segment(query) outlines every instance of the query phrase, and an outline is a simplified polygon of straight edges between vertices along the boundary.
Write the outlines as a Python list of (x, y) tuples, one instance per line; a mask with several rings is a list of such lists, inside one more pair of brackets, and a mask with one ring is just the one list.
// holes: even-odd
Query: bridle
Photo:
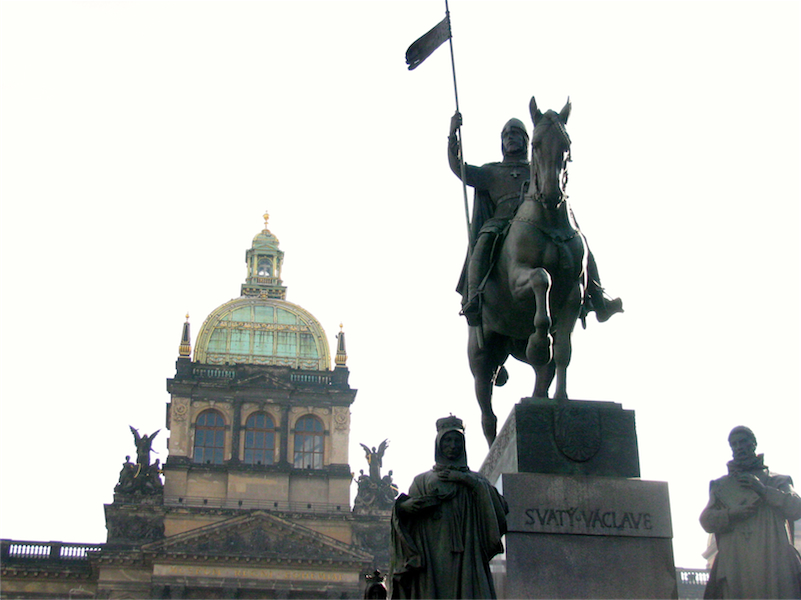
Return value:
[[(554, 205), (545, 201), (543, 193), (538, 190), (531, 195), (534, 200), (546, 209), (553, 210), (559, 209), (566, 200), (568, 196), (565, 192), (568, 180), (568, 174), (567, 163), (571, 162), (571, 141), (563, 124), (556, 113), (550, 111), (542, 116), (547, 122), (536, 125), (532, 137), (532, 181), (536, 180), (537, 171), (536, 170), (534, 157), (538, 154), (535, 150), (534, 144), (536, 140), (540, 140), (550, 133), (555, 126), (557, 133), (563, 144), (567, 149), (567, 155), (563, 158), (562, 173), (562, 179), (560, 183), (561, 194), (558, 202)], [(545, 124), (549, 125), (543, 129)]]

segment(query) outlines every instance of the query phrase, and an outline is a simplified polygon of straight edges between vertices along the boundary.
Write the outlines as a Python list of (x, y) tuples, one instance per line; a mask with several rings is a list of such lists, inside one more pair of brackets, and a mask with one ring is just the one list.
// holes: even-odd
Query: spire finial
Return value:
[(190, 330), (189, 315), (187, 312), (186, 317), (186, 321), (183, 325), (181, 340), (179, 347), (179, 358), (189, 358), (191, 355), (191, 339)]
[(335, 368), (346, 368), (347, 356), (345, 346), (345, 337), (342, 323), (340, 323), (340, 331), (337, 335), (337, 349), (335, 357)]
[(264, 231), (268, 231), (269, 212), (266, 209), (264, 215), (263, 213), (264, 223)]

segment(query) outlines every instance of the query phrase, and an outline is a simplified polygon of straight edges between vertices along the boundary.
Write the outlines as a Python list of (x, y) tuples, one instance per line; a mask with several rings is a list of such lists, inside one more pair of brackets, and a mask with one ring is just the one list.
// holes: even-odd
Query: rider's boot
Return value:
[(611, 299), (602, 294), (601, 297), (600, 307), (595, 308), (596, 316), (597, 320), (602, 323), (610, 319), (615, 314), (624, 312), (622, 305), (622, 300), (619, 298)]
[(621, 298), (616, 298), (612, 299), (606, 294), (600, 282), (600, 278), (597, 265), (592, 252), (589, 252), (588, 261), (588, 278), (587, 297), (589, 306), (584, 310), (587, 312), (582, 315), (582, 321), (584, 325), (584, 317), (588, 312), (595, 311), (597, 320), (602, 323), (608, 320), (615, 314), (620, 312), (624, 312)]

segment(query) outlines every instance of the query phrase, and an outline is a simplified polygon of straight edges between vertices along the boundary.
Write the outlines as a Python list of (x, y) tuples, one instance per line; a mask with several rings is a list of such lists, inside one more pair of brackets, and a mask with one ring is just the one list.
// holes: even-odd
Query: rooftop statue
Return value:
[[(476, 188), (471, 228), (474, 244), (468, 256), (458, 290), (463, 294), (463, 312), (470, 326), (468, 348), (470, 366), (475, 382), (475, 393), (481, 409), (484, 434), (490, 446), (496, 437), (497, 421), (491, 406), (493, 385), (504, 385), (508, 376), (503, 365), (510, 355), (533, 366), (536, 379), (533, 396), (547, 398), (551, 383), (556, 379), (554, 398), (567, 400), (566, 373), (571, 353), (571, 335), (577, 320), (593, 310), (601, 323), (622, 310), (622, 301), (605, 297), (595, 261), (567, 203), (567, 166), (570, 159), (570, 139), (565, 128), (571, 109), (569, 100), (559, 114), (551, 110), (543, 114), (532, 97), (529, 108), (534, 125), (531, 139), (532, 161), (528, 162), (527, 151), (528, 135), (522, 122), (512, 118), (502, 131), (503, 162), (476, 167), (465, 165), (465, 183)], [(452, 119), (449, 152), (450, 167), (458, 174), (458, 141), (454, 133), (461, 119), (458, 113)]]
[(137, 429), (130, 426), (129, 427), (134, 437), (137, 450), (137, 464), (141, 466), (142, 469), (147, 469), (150, 465), (150, 454), (152, 446), (152, 442), (160, 430), (158, 430), (149, 436), (147, 434), (140, 436)]
[(144, 495), (156, 495), (162, 493), (163, 485), (159, 475), (162, 473), (159, 458), (151, 465), (150, 460), (150, 454), (153, 441), (160, 429), (150, 435), (141, 436), (136, 429), (131, 426), (130, 429), (133, 434), (137, 451), (137, 462), (134, 466), (130, 461), (130, 456), (126, 456), (126, 460), (121, 469), (118, 482), (114, 489), (115, 493), (127, 495), (137, 494)]
[(360, 471), (360, 476), (356, 479), (358, 488), (356, 497), (354, 501), (354, 512), (358, 514), (365, 514), (379, 512), (390, 511), (398, 494), (398, 487), (393, 483), (391, 470), (383, 478), (380, 472), (383, 456), (389, 444), (388, 440), (383, 440), (376, 451), (376, 447), (371, 448), (364, 444), (360, 444), (365, 451), (369, 469), (369, 475), (365, 474), (363, 470)]
[(464, 431), (461, 419), (451, 416), (437, 420), (437, 433), (435, 445), (435, 464), (432, 470), (415, 476), (408, 495), (402, 493), (395, 502), (392, 518), (390, 574), (392, 598), (496, 598), (489, 560), (504, 550), (501, 539), (506, 532), (506, 514), (508, 510), (505, 500), (483, 476), (469, 470), (466, 459)]
[(362, 443), (360, 444), (365, 451), (367, 460), (369, 467), (370, 478), (379, 481), (381, 480), (380, 469), (382, 465), (382, 459), (388, 445), (388, 440), (383, 440), (379, 446), (377, 452), (375, 447), (370, 448)]
[(748, 427), (738, 426), (728, 435), (733, 458), (728, 464), (728, 474), (710, 483), (709, 500), (699, 519), (705, 531), (715, 534), (718, 551), (705, 592), (704, 598), (801, 598), (801, 559), (792, 542), (794, 521), (801, 519), (801, 497), (794, 491), (791, 477), (770, 472), (764, 464), (764, 454), (756, 455), (757, 442), (754, 434)]

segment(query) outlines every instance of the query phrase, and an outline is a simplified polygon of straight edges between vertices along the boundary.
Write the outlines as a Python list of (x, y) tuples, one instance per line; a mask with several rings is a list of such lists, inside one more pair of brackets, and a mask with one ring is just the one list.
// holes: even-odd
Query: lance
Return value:
[[(446, 15), (443, 20), (409, 46), (406, 53), (406, 60), (409, 70), (415, 69), (439, 47), (447, 40), (449, 41), (456, 111), (460, 114), (453, 44), (448, 0), (445, 0)], [(459, 148), (458, 157), (460, 165), (460, 176), (462, 183), (466, 223), (470, 249), (473, 244), (469, 212), (466, 180), (466, 170), (464, 160), (464, 146), (460, 123), (457, 129), (457, 140)]]
[[(466, 178), (466, 168), (464, 158), (464, 148), (463, 135), (461, 129), (461, 117), (459, 125), (457, 129), (458, 151), (458, 155), (460, 166), (460, 178), (462, 182), (463, 198), (468, 239), (469, 243), (468, 248), (471, 253), (474, 240), (473, 239), (469, 211)], [(449, 0), (445, 0), (446, 16), (449, 29), (449, 37), (448, 35), (451, 61), (456, 113), (460, 113), (458, 91), (452, 34), (448, 1)]]

